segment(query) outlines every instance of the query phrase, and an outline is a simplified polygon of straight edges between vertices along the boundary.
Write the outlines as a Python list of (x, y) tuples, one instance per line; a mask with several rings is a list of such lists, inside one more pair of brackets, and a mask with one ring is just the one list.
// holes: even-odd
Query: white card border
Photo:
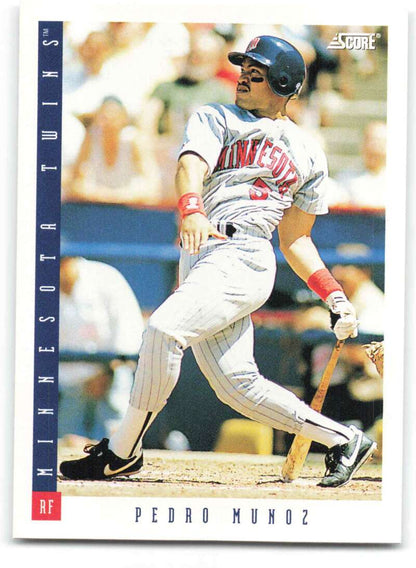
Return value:
[[(33, 150), (33, 131), (28, 137), (28, 125), (36, 124), (30, 112), (30, 99), (37, 94), (26, 89), (28, 84), (36, 85), (36, 53), (27, 53), (26, 46), (30, 37), (30, 21), (35, 17), (40, 20), (67, 20), (80, 9), (76, 2), (64, 7), (58, 4), (22, 2), (21, 50), (24, 56), (21, 60), (20, 76), (25, 78), (20, 84), (19, 171), (17, 261), (17, 276), (16, 297), (20, 299), (34, 294), (34, 238), (33, 207), (34, 195), (30, 188), (34, 183), (36, 167), (36, 154)], [(26, 466), (16, 468), (15, 487), (15, 508), (21, 512), (16, 518), (15, 536), (32, 536), (36, 538), (72, 538), (54, 535), (53, 523), (44, 523), (47, 535), (30, 534), (33, 522), (23, 522), (28, 513), (30, 519), (31, 468), (27, 461), (27, 441), (32, 435), (32, 422), (20, 420), (23, 415), (31, 416), (33, 398), (25, 378), (33, 375), (33, 307), (19, 300), (16, 309), (18, 326), (16, 337), (16, 392), (16, 417), (15, 440), (16, 462)], [(383, 514), (399, 520), (394, 526), (399, 526), (401, 500), (395, 488), (402, 455), (401, 445), (402, 419), (394, 413), (402, 404), (403, 390), (400, 378), (403, 374), (404, 316), (399, 304), (388, 308), (388, 321), (394, 324), (386, 328), (386, 344), (390, 346), (386, 355), (386, 375), (400, 377), (394, 385), (392, 381), (385, 383), (385, 426), (384, 455), (395, 455), (394, 460), (385, 459), (383, 470)], [(394, 129), (394, 136), (389, 134), (389, 160), (396, 165), (389, 187), (406, 187), (404, 158), (405, 154), (406, 124), (404, 119), (406, 104), (406, 86), (403, 82), (407, 66), (407, 46), (406, 41), (407, 15), (404, 11), (385, 12), (379, 6), (375, 22), (373, 9), (360, 11), (359, 23), (389, 25), (389, 72), (401, 77), (396, 83), (389, 81), (388, 105), (389, 129)], [(386, 262), (390, 267), (386, 277), (386, 296), (404, 299), (404, 276), (405, 258), (404, 233), (405, 203), (404, 198), (389, 210), (386, 251)], [(328, 9), (323, 14), (317, 6), (303, 7), (304, 21), (308, 23), (327, 23)], [(380, 541), (367, 539), (371, 542), (400, 542), (400, 532), (380, 526), (375, 530)], [(136, 19), (137, 4), (120, 2), (116, 9), (119, 20)], [(194, 12), (197, 20), (201, 6), (184, 6), (183, 10), (188, 17), (181, 18), (181, 7), (175, 6), (175, 18), (191, 20), (190, 13)], [(337, 9), (337, 18), (345, 24), (356, 22), (357, 14), (352, 11), (343, 12)], [(144, 20), (161, 19), (151, 14), (158, 8), (141, 5), (140, 17)], [(97, 19), (108, 20), (114, 12), (110, 2), (103, 2), (106, 6)], [(221, 7), (221, 21), (233, 20), (228, 14), (235, 15), (233, 6)], [(289, 21), (289, 14), (299, 21), (299, 12), (294, 6), (284, 9), (285, 20)], [(206, 22), (215, 20), (205, 5), (202, 9)], [(92, 14), (98, 5), (90, 2), (86, 11)], [(96, 538), (118, 538), (112, 531)], [(239, 541), (247, 537), (240, 527)], [(21, 491), (21, 487), (28, 487), (29, 493)], [(169, 12), (166, 8), (164, 12), (166, 20)], [(150, 529), (147, 538), (153, 538)], [(23, 168), (21, 156), (25, 156)], [(368, 521), (374, 522), (370, 514)]]

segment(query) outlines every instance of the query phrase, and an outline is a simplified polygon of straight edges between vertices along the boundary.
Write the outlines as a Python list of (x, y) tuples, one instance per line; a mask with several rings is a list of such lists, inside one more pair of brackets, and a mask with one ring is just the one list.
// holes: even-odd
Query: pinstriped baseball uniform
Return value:
[(209, 220), (224, 233), (231, 223), (234, 233), (225, 241), (211, 238), (196, 256), (181, 250), (179, 287), (151, 316), (143, 341), (130, 401), (130, 405), (143, 411), (156, 412), (161, 410), (178, 380), (183, 350), (190, 346), (202, 371), (219, 398), (246, 417), (292, 433), (298, 433), (306, 423), (319, 422), (320, 429), (313, 433), (316, 440), (329, 444), (325, 431), (337, 432), (336, 423), (314, 412), (289, 391), (261, 376), (253, 357), (253, 328), (250, 315), (268, 299), (275, 281), (276, 262), (270, 239), (285, 210), (294, 204), (304, 211), (315, 214), (327, 213), (327, 209), (320, 184), (327, 172), (325, 156), (317, 144), (289, 119), (258, 118), (253, 114), (234, 105), (214, 105), (202, 106), (189, 120), (180, 154), (191, 151), (203, 158), (208, 166), (208, 173), (204, 181), (203, 200)]
[(283, 216), (284, 210), (293, 204), (308, 213), (315, 214), (328, 213), (328, 208), (323, 196), (321, 183), (327, 174), (327, 162), (323, 151), (313, 138), (289, 119), (258, 118), (253, 114), (234, 105), (222, 105), (214, 104), (205, 106), (191, 116), (187, 126), (181, 152), (192, 151), (204, 158), (209, 168), (209, 174), (204, 184), (203, 197), (205, 209), (211, 222), (226, 220), (238, 225), (251, 226), (261, 230), (261, 235), (269, 238)]

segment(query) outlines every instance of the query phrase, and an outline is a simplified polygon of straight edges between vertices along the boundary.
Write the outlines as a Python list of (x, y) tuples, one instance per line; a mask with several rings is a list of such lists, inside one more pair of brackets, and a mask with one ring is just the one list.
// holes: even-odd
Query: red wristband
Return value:
[(313, 291), (324, 301), (325, 301), (330, 294), (335, 291), (343, 291), (342, 286), (335, 279), (327, 268), (323, 268), (318, 270), (311, 275), (307, 281), (307, 286)]
[(197, 212), (202, 214), (206, 216), (202, 199), (201, 195), (197, 193), (190, 192), (181, 196), (178, 202), (178, 208), (182, 219), (186, 216)]

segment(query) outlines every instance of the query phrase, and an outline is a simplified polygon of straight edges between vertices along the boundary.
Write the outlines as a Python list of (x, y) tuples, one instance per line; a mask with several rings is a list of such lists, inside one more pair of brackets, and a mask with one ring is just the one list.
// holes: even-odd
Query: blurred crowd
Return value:
[[(176, 201), (174, 189), (174, 177), (177, 155), (182, 139), (185, 122), (196, 107), (208, 102), (232, 103), (239, 70), (228, 62), (227, 55), (230, 50), (244, 50), (252, 37), (262, 34), (278, 35), (293, 43), (301, 52), (307, 66), (307, 79), (299, 97), (291, 101), (288, 107), (289, 116), (301, 126), (315, 133), (328, 152), (323, 131), (335, 125), (337, 115), (352, 112), (348, 103), (356, 98), (354, 78), (370, 76), (377, 72), (377, 61), (372, 51), (328, 50), (327, 46), (338, 31), (351, 31), (347, 26), (341, 30), (332, 26), (309, 26), (204, 24), (109, 22), (105, 23), (67, 22), (64, 28), (63, 128), (63, 200), (143, 206), (175, 205)], [(361, 169), (354, 167), (331, 173), (327, 181), (329, 205), (384, 208), (384, 185), (386, 126), (384, 120), (369, 120), (361, 130)], [(356, 31), (376, 31), (368, 28)], [(378, 43), (383, 46), (383, 34)]]
[(134, 367), (126, 357), (138, 353), (144, 329), (144, 319), (136, 296), (125, 278), (116, 268), (105, 263), (80, 257), (62, 256), (60, 266), (60, 352), (81, 352), (88, 355), (103, 351), (117, 356), (109, 362), (82, 360), (61, 360), (59, 364), (59, 415), (58, 436), (98, 439), (111, 435), (123, 415), (128, 403), (128, 394), (132, 385)]

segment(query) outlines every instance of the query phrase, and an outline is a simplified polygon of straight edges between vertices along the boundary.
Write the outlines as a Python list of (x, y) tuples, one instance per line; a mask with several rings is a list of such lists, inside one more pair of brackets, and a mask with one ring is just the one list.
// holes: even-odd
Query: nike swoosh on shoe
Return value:
[(342, 456), (341, 458), (341, 462), (344, 466), (349, 467), (351, 467), (354, 463), (356, 459), (361, 446), (361, 445), (363, 434), (360, 430), (358, 433), (358, 437), (354, 450), (353, 454), (348, 458), (346, 456)]
[(118, 474), (121, 473), (129, 468), (137, 462), (138, 462), (141, 456), (139, 455), (140, 456), (135, 456), (135, 458), (131, 460), (126, 464), (121, 467), (114, 470), (110, 468), (112, 467), (108, 464), (107, 463), (104, 469), (104, 475), (109, 476), (113, 476)]

